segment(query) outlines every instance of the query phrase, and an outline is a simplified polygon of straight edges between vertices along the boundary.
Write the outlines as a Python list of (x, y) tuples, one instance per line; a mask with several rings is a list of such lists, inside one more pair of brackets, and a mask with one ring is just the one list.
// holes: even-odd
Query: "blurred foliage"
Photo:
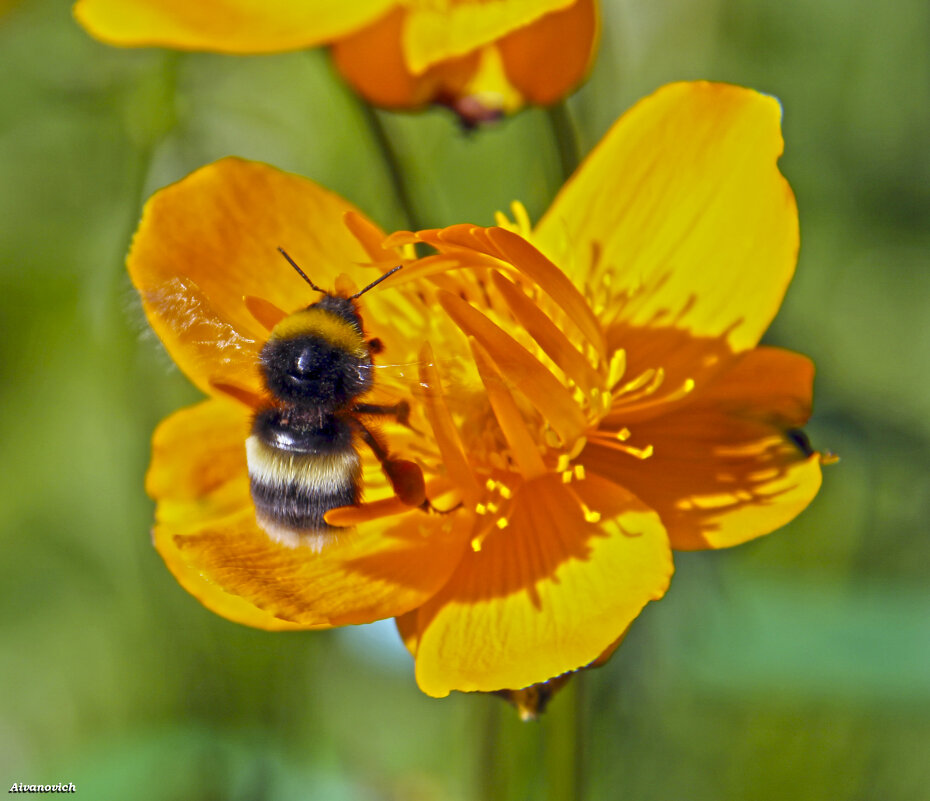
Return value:
[[(489, 776), (538, 798), (556, 797), (566, 730), (576, 713), (584, 784), (575, 797), (639, 800), (930, 799), (930, 531), (930, 160), (925, 146), (930, 136), (930, 5), (914, 0), (878, 4), (857, 0), (605, 0), (603, 48), (590, 82), (569, 102), (584, 152), (633, 101), (669, 80), (707, 78), (753, 86), (783, 101), (787, 149), (781, 165), (799, 197), (803, 243), (798, 275), (767, 341), (811, 354), (819, 367), (812, 441), (843, 456), (810, 510), (780, 533), (725, 553), (681, 555), (668, 599), (648, 608), (610, 664), (578, 680), (539, 724), (521, 724), (497, 699), (460, 696), (437, 702), (420, 695), (390, 624), (326, 633), (271, 634), (240, 628), (206, 612), (174, 582), (149, 544), (151, 507), (142, 490), (150, 432), (161, 417), (196, 397), (147, 331), (121, 264), (143, 200), (152, 190), (217, 157), (236, 153), (308, 175), (350, 198), (386, 228), (409, 226), (362, 109), (333, 75), (324, 51), (245, 59), (110, 49), (91, 40), (74, 24), (64, 0), (21, 0), (0, 17), (0, 403), (0, 536), (0, 779), (27, 782), (73, 781), (88, 799), (217, 799), (477, 799), (486, 797)], [(441, 110), (415, 116), (377, 114), (397, 150), (418, 224), (484, 223), (518, 197), (537, 218), (563, 179), (547, 113), (531, 110), (488, 130), (466, 136)]]

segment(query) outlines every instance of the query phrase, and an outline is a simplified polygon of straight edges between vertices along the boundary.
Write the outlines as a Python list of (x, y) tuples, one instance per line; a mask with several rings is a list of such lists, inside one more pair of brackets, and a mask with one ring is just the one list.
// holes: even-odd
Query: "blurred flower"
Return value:
[(592, 59), (598, 27), (596, 0), (496, 0), (487, 3), (470, 0), (354, 0), (337, 4), (331, 0), (274, 0), (267, 2), (216, 0), (209, 4), (158, 0), (78, 0), (74, 11), (79, 22), (97, 39), (119, 46), (152, 46), (242, 54), (277, 52), (332, 44), (336, 66), (357, 91), (373, 104), (389, 108), (411, 109), (435, 102), (452, 106), (466, 122), (475, 123), (518, 108), (525, 102), (551, 105), (582, 81)]
[[(820, 486), (820, 459), (797, 429), (809, 416), (813, 367), (806, 357), (756, 344), (775, 314), (794, 270), (799, 240), (795, 199), (775, 163), (782, 150), (779, 104), (773, 98), (732, 86), (698, 83), (669, 85), (633, 107), (608, 133), (533, 228), (520, 205), (495, 228), (468, 225), (385, 236), (347, 203), (307, 180), (234, 158), (211, 164), (154, 196), (147, 206), (129, 257), (129, 268), (152, 325), (181, 368), (211, 399), (169, 417), (156, 431), (147, 489), (157, 501), (155, 545), (182, 585), (211, 609), (235, 621), (271, 629), (327, 627), (393, 617), (415, 660), (419, 687), (435, 697), (456, 690), (494, 691), (529, 687), (605, 658), (645, 604), (664, 595), (672, 572), (671, 549), (720, 548), (740, 543), (786, 524), (810, 502)], [(370, 403), (411, 402), (410, 427), (388, 422), (382, 432), (393, 454), (421, 465), (432, 512), (402, 504), (363, 445), (365, 502), (328, 513), (330, 524), (349, 527), (321, 549), (283, 544), (267, 536), (255, 521), (243, 444), (264, 392), (257, 367), (257, 353), (277, 322), (318, 298), (274, 251), (281, 244), (323, 287), (363, 285), (398, 262), (406, 267), (360, 300), (367, 333), (383, 341), (382, 370)], [(414, 243), (426, 243), (437, 252), (414, 259)]]

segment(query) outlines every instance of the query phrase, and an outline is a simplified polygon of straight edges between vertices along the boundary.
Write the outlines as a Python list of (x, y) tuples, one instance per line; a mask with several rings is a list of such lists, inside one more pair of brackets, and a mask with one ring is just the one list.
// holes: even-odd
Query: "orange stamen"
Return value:
[(469, 339), (478, 372), (487, 391), (490, 403), (517, 467), (526, 480), (546, 474), (546, 469), (542, 457), (510, 391), (485, 350), (477, 340)]
[(570, 391), (528, 351), (476, 309), (450, 293), (440, 292), (438, 296), (439, 302), (462, 331), (479, 342), (503, 374), (518, 387), (523, 395), (533, 404), (559, 436), (564, 445), (572, 444), (586, 427), (586, 420), (581, 410), (575, 402)]
[(282, 320), (289, 315), (285, 312), (272, 303), (262, 298), (255, 296), (244, 296), (243, 301), (247, 309), (256, 321), (269, 332)]
[(469, 506), (475, 503), (480, 494), (480, 489), (467, 457), (458, 432), (446, 403), (439, 374), (434, 362), (434, 356), (430, 343), (425, 343), (420, 352), (420, 367), (419, 372), (425, 414), (436, 439), (436, 443), (449, 477), (462, 492), (463, 497)]

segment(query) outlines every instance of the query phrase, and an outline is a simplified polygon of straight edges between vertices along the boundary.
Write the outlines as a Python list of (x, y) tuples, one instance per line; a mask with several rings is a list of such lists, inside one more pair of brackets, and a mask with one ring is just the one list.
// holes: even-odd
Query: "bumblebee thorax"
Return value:
[(260, 365), (268, 391), (283, 403), (330, 412), (343, 407), (368, 389), (371, 383), (371, 355), (363, 335), (362, 322), (352, 299), (327, 294), (318, 302), (285, 318), (275, 326), (260, 355)]

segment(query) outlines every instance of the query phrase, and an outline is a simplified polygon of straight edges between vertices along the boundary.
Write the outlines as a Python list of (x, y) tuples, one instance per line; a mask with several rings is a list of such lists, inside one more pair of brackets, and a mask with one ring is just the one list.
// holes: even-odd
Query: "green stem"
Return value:
[(412, 230), (418, 230), (423, 227), (419, 220), (409, 193), (397, 153), (385, 128), (379, 112), (362, 100), (359, 105), (378, 148), (381, 154), (392, 184), (398, 204), (406, 218), (406, 222)]
[(543, 717), (542, 723), (546, 726), (545, 759), (547, 801), (581, 801), (584, 796), (584, 746), (583, 737), (585, 717), (582, 676), (576, 675), (563, 687)]
[(563, 182), (569, 178), (578, 166), (580, 159), (576, 128), (566, 101), (565, 99), (546, 108), (546, 112), (550, 127), (558, 152), (562, 174)]

